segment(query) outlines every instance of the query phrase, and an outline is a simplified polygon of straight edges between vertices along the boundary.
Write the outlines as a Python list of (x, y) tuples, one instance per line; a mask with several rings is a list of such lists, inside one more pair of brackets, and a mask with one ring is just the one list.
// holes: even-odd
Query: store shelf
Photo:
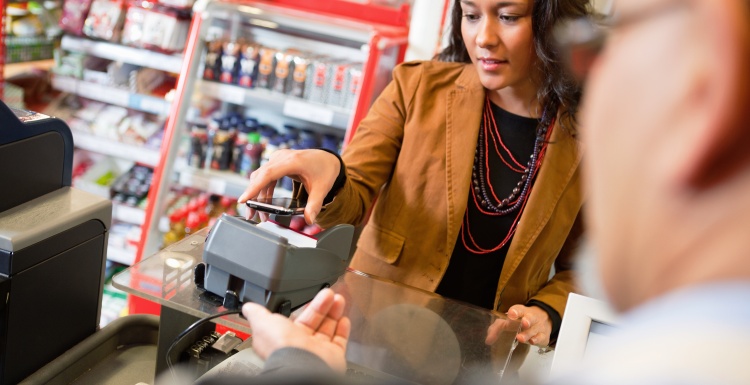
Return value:
[(73, 131), (74, 143), (76, 147), (90, 151), (133, 161), (154, 167), (159, 163), (159, 151), (120, 142), (114, 140), (103, 138), (87, 133), (80, 131)]
[(139, 208), (126, 205), (122, 204), (114, 203), (113, 206), (113, 220), (115, 220), (123, 222), (140, 226), (144, 223), (145, 219), (145, 210)]
[(112, 246), (110, 245), (107, 249), (107, 259), (114, 262), (129, 266), (133, 264), (135, 260), (136, 252), (129, 250)]
[(65, 92), (74, 93), (82, 97), (149, 113), (160, 115), (166, 115), (169, 111), (170, 103), (162, 98), (132, 93), (128, 90), (80, 80), (72, 77), (60, 76), (54, 76), (52, 80), (52, 84), (54, 88)]
[(61, 48), (65, 50), (79, 52), (106, 59), (123, 62), (174, 73), (179, 73), (182, 63), (182, 55), (170, 55), (157, 52), (100, 41), (95, 41), (84, 38), (65, 35), (62, 39), (61, 44)]
[(347, 130), (351, 117), (351, 111), (343, 108), (309, 102), (305, 100), (264, 89), (250, 89), (237, 86), (209, 81), (200, 81), (199, 88), (204, 95), (227, 102), (252, 108), (259, 108), (288, 117), (322, 125)]
[[(179, 177), (178, 185), (195, 188), (211, 193), (233, 197), (239, 197), (247, 187), (250, 180), (232, 172), (212, 170), (196, 169), (185, 165), (176, 167)], [(291, 191), (279, 188), (275, 188), (275, 196), (291, 197)]]

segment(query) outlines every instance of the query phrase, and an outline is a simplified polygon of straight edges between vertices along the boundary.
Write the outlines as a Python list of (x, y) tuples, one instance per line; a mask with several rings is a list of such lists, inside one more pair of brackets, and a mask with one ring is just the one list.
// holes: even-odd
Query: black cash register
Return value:
[(0, 384), (15, 384), (98, 330), (103, 290), (103, 282), (106, 257), (107, 231), (111, 223), (112, 206), (109, 200), (72, 188), (73, 140), (70, 130), (63, 121), (33, 112), (13, 110), (0, 101), (0, 299), (0, 349)]

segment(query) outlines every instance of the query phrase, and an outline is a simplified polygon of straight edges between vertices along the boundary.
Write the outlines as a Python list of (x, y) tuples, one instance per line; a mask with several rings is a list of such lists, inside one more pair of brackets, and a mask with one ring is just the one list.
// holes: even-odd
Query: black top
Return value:
[[(474, 254), (465, 247), (465, 243), (470, 246), (469, 232), (476, 243), (484, 249), (491, 249), (497, 246), (507, 235), (518, 213), (517, 211), (506, 215), (492, 216), (481, 213), (478, 209), (470, 191), (467, 207), (470, 231), (462, 227), (455, 245), (449, 266), (436, 292), (441, 295), (466, 302), (492, 310), (499, 280), (510, 242), (496, 251), (486, 254)], [(498, 130), (504, 144), (519, 163), (525, 165), (533, 152), (538, 123), (537, 119), (518, 116), (490, 103)], [(489, 139), (489, 151), (485, 153), (489, 158), (490, 181), (498, 198), (502, 199), (507, 197), (517, 185), (521, 178), (520, 174), (507, 167), (494, 150), (493, 140), (485, 136), (485, 141)], [(499, 151), (504, 151), (498, 142)]]

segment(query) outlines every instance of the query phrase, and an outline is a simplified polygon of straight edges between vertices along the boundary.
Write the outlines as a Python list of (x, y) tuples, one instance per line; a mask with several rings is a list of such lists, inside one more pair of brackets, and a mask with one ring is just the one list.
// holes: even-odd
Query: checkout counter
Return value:
[[(283, 313), (299, 306), (327, 285), (347, 299), (346, 315), (353, 321), (347, 356), (351, 373), (400, 378), (414, 383), (433, 384), (502, 383), (516, 345), (515, 336), (521, 325), (500, 314), (346, 268), (349, 253), (350, 231), (317, 240), (342, 259), (335, 264), (336, 275), (319, 277), (298, 288), (250, 274), (240, 279), (240, 289), (230, 291), (237, 301), (220, 300), (206, 288), (223, 280), (237, 284), (236, 269), (231, 265), (222, 267), (215, 254), (239, 261), (255, 273), (262, 270), (258, 261), (284, 258), (261, 247), (224, 247), (237, 237), (222, 241), (218, 234), (230, 235), (231, 229), (204, 229), (124, 270), (113, 278), (113, 285), (127, 292), (161, 304), (161, 319), (140, 315), (127, 316), (98, 331), (108, 228), (111, 220), (111, 202), (71, 188), (72, 140), (69, 129), (63, 122), (43, 115), (11, 110), (0, 103), (0, 199), (0, 290), (6, 301), (0, 304), (0, 383), (93, 383), (134, 384), (138, 378), (156, 373), (156, 383), (167, 383), (164, 376), (170, 373), (167, 359), (193, 373), (202, 374), (210, 361), (195, 351), (195, 346), (206, 346), (218, 324), (236, 331), (251, 334), (247, 321), (235, 314), (219, 317), (178, 338), (195, 321), (218, 314), (249, 298)], [(298, 284), (319, 265), (300, 268), (306, 253), (278, 237), (272, 241), (284, 243), (287, 258), (282, 266), (271, 263), (269, 272), (294, 275)], [(219, 361), (227, 362), (251, 358), (252, 339), (248, 338)], [(269, 237), (251, 228), (248, 243), (267, 244)], [(491, 344), (485, 342), (491, 325), (499, 332)], [(122, 372), (137, 373), (136, 377), (116, 377)], [(225, 218), (221, 223), (236, 222), (238, 218)], [(152, 378), (137, 380), (154, 383)]]

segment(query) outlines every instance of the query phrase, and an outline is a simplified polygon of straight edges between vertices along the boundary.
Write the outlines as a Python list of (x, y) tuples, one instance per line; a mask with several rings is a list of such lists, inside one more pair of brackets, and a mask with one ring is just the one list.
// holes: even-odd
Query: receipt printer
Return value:
[(31, 112), (12, 110), (0, 101), (0, 210), (0, 299), (0, 369), (0, 384), (16, 384), (96, 331), (98, 327), (103, 290), (107, 230), (110, 225), (112, 208), (109, 200), (71, 188), (73, 142), (70, 130), (62, 120)]
[(224, 307), (235, 308), (246, 301), (260, 304), (271, 310), (288, 316), (292, 310), (310, 301), (318, 291), (332, 285), (345, 271), (348, 266), (354, 227), (350, 225), (337, 225), (318, 234), (312, 245), (298, 246), (290, 242), (290, 238), (238, 217), (223, 215), (212, 228), (206, 240), (203, 256), (204, 263), (197, 266), (195, 279), (197, 286), (223, 298)]

